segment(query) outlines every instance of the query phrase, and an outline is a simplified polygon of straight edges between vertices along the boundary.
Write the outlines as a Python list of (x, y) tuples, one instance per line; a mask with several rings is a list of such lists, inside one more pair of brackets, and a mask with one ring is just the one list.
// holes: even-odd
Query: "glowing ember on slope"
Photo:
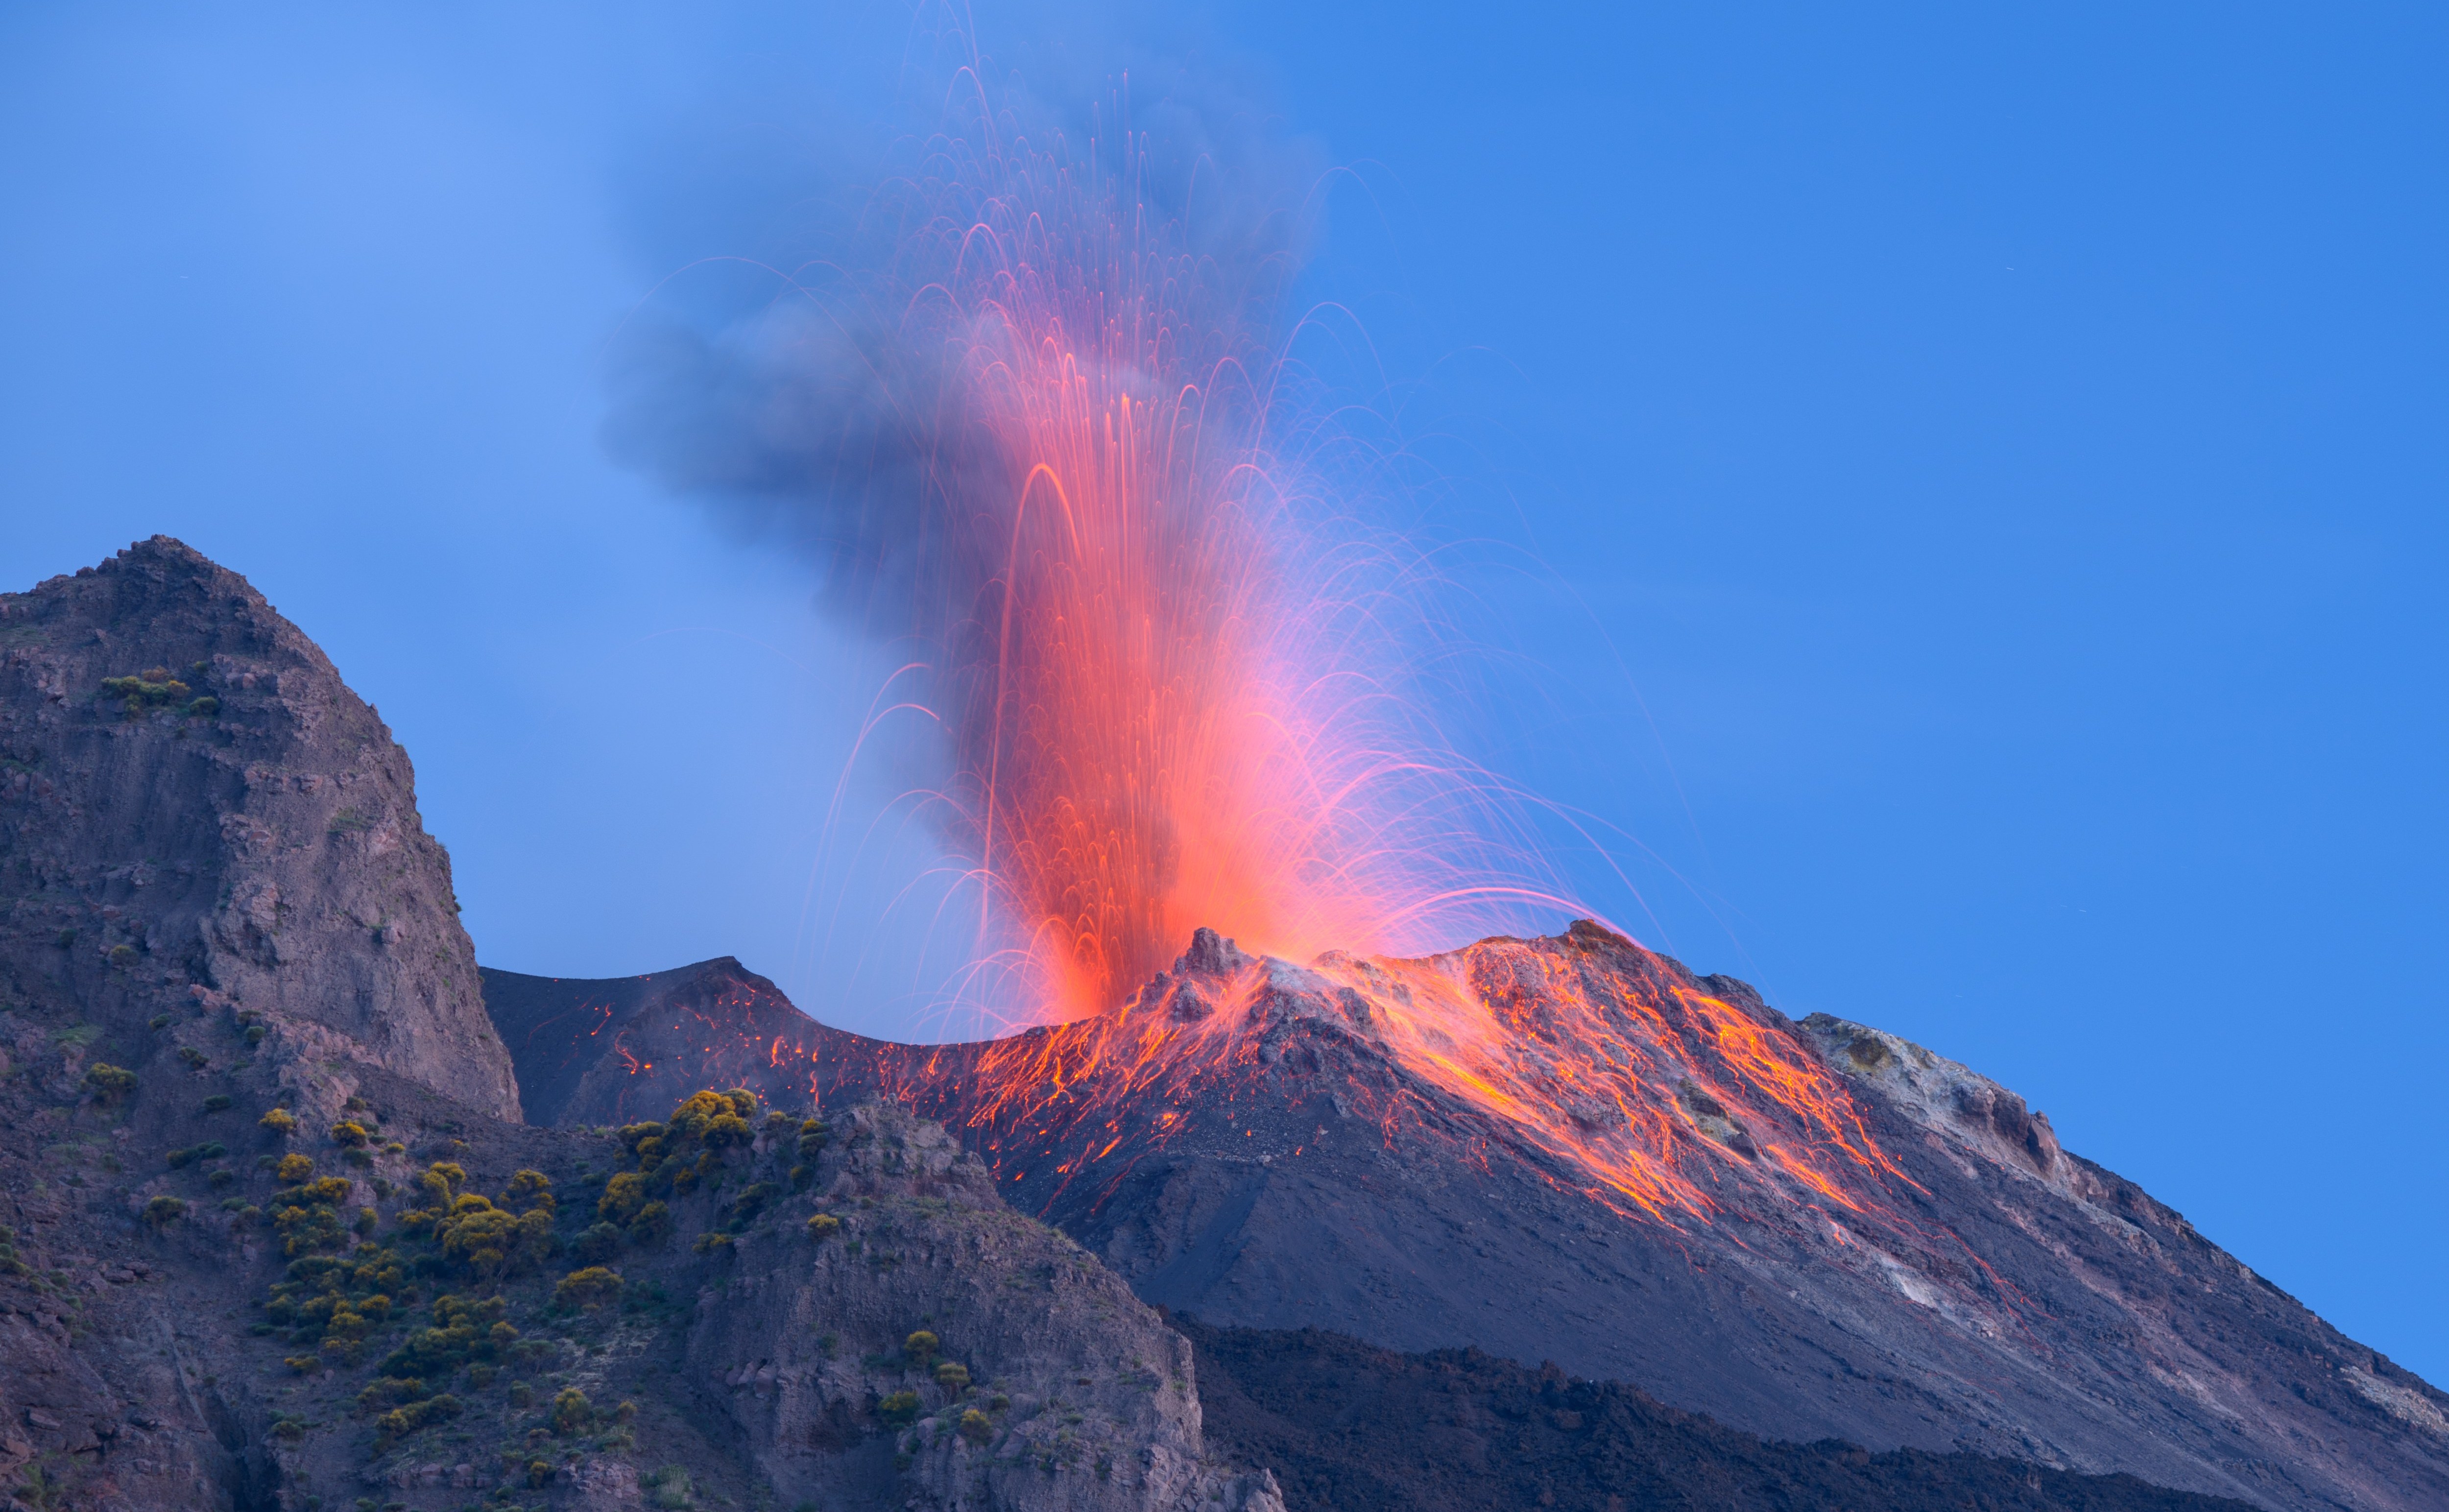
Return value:
[[(1021, 1129), (1076, 1149), (1070, 1164), (1101, 1160), (1128, 1136), (1160, 1147), (1183, 1128), (1178, 1110), (1249, 1097), (1285, 1052), (1286, 1031), (1317, 1024), (1373, 1048), (1405, 1076), (1347, 1085), (1388, 1133), (1451, 1128), (1456, 1109), (1478, 1115), (1491, 1134), (1542, 1154), (1610, 1207), (1661, 1219), (1707, 1218), (1718, 1210), (1717, 1180), (1738, 1173), (1799, 1201), (1885, 1214), (1884, 1180), (1910, 1181), (1872, 1138), (1848, 1091), (1809, 1051), (1736, 1004), (1693, 989), (1647, 952), (1589, 923), (1558, 941), (1489, 940), (1426, 960), (1366, 960), (1331, 952), (1306, 968), (1244, 956), (1210, 934), (1120, 1011), (965, 1050), (975, 1055), (933, 1064), (902, 1091), (997, 1135)], [(947, 1105), (938, 1077), (957, 1065), (963, 1090)], [(1168, 1109), (1136, 1131), (1125, 1122)]]

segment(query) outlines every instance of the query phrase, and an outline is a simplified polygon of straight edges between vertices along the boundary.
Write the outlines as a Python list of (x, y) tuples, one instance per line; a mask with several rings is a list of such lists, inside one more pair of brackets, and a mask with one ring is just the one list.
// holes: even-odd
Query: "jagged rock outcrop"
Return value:
[[(687, 1347), (690, 1370), (720, 1385), (761, 1468), (784, 1498), (831, 1508), (865, 1505), (889, 1493), (894, 1505), (958, 1512), (991, 1508), (1132, 1512), (1282, 1512), (1271, 1476), (1223, 1467), (1205, 1456), (1191, 1347), (1095, 1259), (1056, 1231), (1012, 1213), (996, 1194), (991, 1173), (935, 1124), (871, 1103), (834, 1119), (835, 1148), (812, 1174), (815, 1191), (840, 1226), (820, 1241), (781, 1228), (742, 1240), (728, 1277), (701, 1294)], [(909, 1424), (889, 1437), (863, 1430), (898, 1393), (909, 1393), (889, 1414)], [(904, 1342), (920, 1328), (936, 1338), (942, 1357), (911, 1359)]]
[(95, 1022), (204, 1010), (245, 1015), (267, 1027), (310, 1026), (311, 1057), (379, 1065), (501, 1119), (521, 1116), (510, 1060), (484, 1012), (472, 946), (458, 921), (447, 854), (421, 827), (409, 757), (322, 653), (243, 580), (169, 537), (154, 536), (101, 565), (0, 598), (0, 993), (74, 1005)]
[(484, 1002), (513, 1061), (522, 1102), (530, 1120), (547, 1124), (613, 1124), (656, 1115), (704, 1084), (753, 1085), (771, 1097), (805, 1094), (758, 1071), (774, 1040), (814, 1026), (771, 981), (725, 957), (659, 973), (604, 980), (554, 979), (482, 968)]
[[(1189, 1347), (1090, 1254), (1002, 1204), (983, 1168), (936, 1127), (893, 1108), (852, 1108), (813, 1135), (800, 1117), (733, 1101), (750, 1115), (692, 1144), (654, 1123), (672, 1162), (658, 1184), (626, 1189), (655, 1171), (646, 1137), (504, 1124), (370, 1067), (332, 1134), (265, 1117), (287, 1093), (268, 1066), (245, 1064), (191, 1078), (160, 1072), (114, 1093), (76, 1074), (114, 1040), (80, 1044), (60, 1026), (11, 1014), (0, 1019), (18, 1074), (1, 1081), (0, 1271), (0, 1504), (145, 1512), (157, 1507), (299, 1512), (368, 1499), (434, 1512), (469, 1503), (567, 1506), (817, 1505), (834, 1512), (1282, 1512), (1271, 1480), (1205, 1452)], [(941, 1340), (934, 1353), (907, 1348), (922, 1328)]]
[[(523, 1124), (509, 1055), (485, 1014), (444, 855), (418, 822), (407, 757), (318, 650), (235, 575), (160, 537), (101, 566), (0, 600), (0, 1481), (8, 1506), (298, 1512), (346, 1505), (766, 1506), (785, 1482), (826, 1507), (1280, 1512), (1270, 1482), (1205, 1456), (1188, 1347), (1090, 1255), (1003, 1206), (984, 1172), (939, 1130), (894, 1110), (851, 1111), (837, 1138), (739, 1094), (718, 1126), (612, 1134)], [(913, 1328), (935, 1327), (977, 1375), (966, 1392), (902, 1347)], [(634, 1116), (661, 1119), (717, 1069), (684, 1061)], [(778, 1363), (792, 1370), (791, 1405), (767, 1390)]]

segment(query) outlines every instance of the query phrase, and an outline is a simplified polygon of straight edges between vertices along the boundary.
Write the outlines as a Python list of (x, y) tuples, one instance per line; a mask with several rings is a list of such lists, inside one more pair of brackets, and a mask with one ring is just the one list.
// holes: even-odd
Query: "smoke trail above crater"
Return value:
[(615, 439), (628, 457), (817, 564), (826, 604), (881, 640), (916, 647), (904, 698), (939, 727), (941, 763), (924, 804), (963, 870), (941, 927), (974, 931), (967, 950), (1014, 1018), (1070, 1018), (1116, 1005), (1207, 924), (1277, 954), (1429, 947), (1557, 898), (1513, 803), (1438, 733), (1433, 666), (1449, 651), (1425, 558), (1370, 521), (1370, 500), (1343, 482), (1368, 469), (1286, 352), (1300, 238), (1299, 184), (1265, 185), (1214, 148), (1214, 132), (1177, 101), (1160, 112), (1173, 137), (1134, 122), (1121, 87), (1083, 131), (1044, 125), (991, 91), (974, 58), (959, 69), (943, 127), (910, 144), (908, 168), (865, 196), (836, 255), (773, 273), (770, 300), (714, 330), (668, 325), (637, 345)]

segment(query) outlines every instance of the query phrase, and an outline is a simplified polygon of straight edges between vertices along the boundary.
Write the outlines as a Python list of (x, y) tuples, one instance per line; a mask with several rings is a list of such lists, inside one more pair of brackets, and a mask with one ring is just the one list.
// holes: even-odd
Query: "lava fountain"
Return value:
[(860, 513), (848, 528), (904, 621), (894, 632), (928, 649), (924, 705), (944, 729), (951, 774), (930, 796), (978, 898), (973, 960), (1020, 987), (1022, 1023), (1075, 1018), (1110, 1008), (1164, 965), (1197, 926), (1213, 925), (1279, 954), (1395, 946), (1519, 898), (1554, 899), (1489, 785), (1437, 735), (1399, 626), (1421, 627), (1418, 560), (1358, 524), (1273, 446), (1305, 420), (1281, 335), (1290, 259), (1262, 232), (1226, 247), (1154, 206), (1149, 145), (1124, 128), (1073, 145), (1019, 136), (977, 93), (969, 130), (934, 139), (921, 168), (879, 192), (868, 217), (892, 254), (826, 302), (867, 389), (819, 455)]
[[(1571, 903), (1544, 863), (1525, 804), (1440, 736), (1427, 668), (1444, 654), (1422, 560), (1324, 486), (1327, 426), (1287, 347), (1290, 240), (1249, 216), (1203, 233), (1197, 193), (1154, 193), (1152, 145), (1122, 126), (1073, 138), (1023, 132), (993, 109), (974, 67), (965, 72), (966, 125), (928, 139), (914, 169), (872, 196), (858, 257), (791, 285), (809, 309), (778, 360), (808, 378), (774, 386), (807, 533), (864, 589), (874, 628), (923, 649), (916, 705), (941, 727), (947, 776), (925, 794), (975, 900), (969, 959), (997, 985), (1006, 1026), (1040, 1029), (940, 1059), (962, 1084), (947, 1105), (937, 1069), (922, 1069), (909, 1094), (972, 1124), (1069, 1128), (1111, 1149), (1134, 1097), (1182, 1105), (1188, 1086), (1248, 1071), (1290, 1002), (1352, 1003), (1374, 1052), (1629, 1213), (1706, 1216), (1713, 1171), (1759, 1172), (1800, 1203), (1861, 1212), (1896, 1170), (1872, 1140), (1841, 1080), (1776, 1025), (1658, 971), (1481, 946), (1436, 957), (1434, 949)], [(1252, 947), (1191, 984), (1175, 954), (1203, 925)]]

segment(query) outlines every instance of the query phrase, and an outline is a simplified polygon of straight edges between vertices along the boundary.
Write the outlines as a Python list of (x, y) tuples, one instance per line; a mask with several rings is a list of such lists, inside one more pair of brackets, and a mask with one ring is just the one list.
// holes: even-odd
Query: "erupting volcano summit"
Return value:
[(1008, 1200), (1079, 1237), (1148, 1300), (1235, 1328), (1330, 1328), (1400, 1350), (1476, 1347), (1642, 1386), (1667, 1402), (1762, 1434), (2015, 1456), (2282, 1506), (2422, 1506), (2449, 1494), (2449, 1426), (2439, 1392), (2329, 1328), (2129, 1182), (2061, 1149), (2045, 1117), (1978, 1074), (1876, 1029), (1825, 1017), (1791, 1022), (1734, 979), (1706, 978), (1587, 921), (1550, 940), (1495, 939), (1417, 961), (1326, 955), (1306, 965), (1249, 956), (1205, 929), (1168, 969), (1111, 1013), (987, 1043), (932, 1047), (889, 1044), (824, 1029), (732, 960), (623, 981), (564, 981), (487, 972), (487, 998), (539, 1115), (579, 1125), (634, 1119), (708, 1075), (823, 1110), (880, 1095), (942, 1120), (981, 1154)]
[(2449, 1397), (2328, 1328), (2131, 1184), (2060, 1148), (2045, 1118), (1976, 1073), (1865, 1025), (1782, 1017), (1741, 981), (1698, 975), (1594, 922), (1421, 957), (1251, 954), (1210, 929), (1104, 1011), (974, 1044), (897, 1045), (825, 1029), (731, 960), (607, 982), (473, 971), (442, 852), (422, 831), (405, 755), (318, 651), (238, 577), (161, 538), (0, 603), (0, 842), (21, 894), (0, 910), (1, 1151), (0, 1470), (54, 1503), (299, 1509), (346, 1494), (395, 1506), (688, 1504), (1183, 1512), (1516, 1505), (1941, 1508), (1974, 1504), (2120, 1512), (2449, 1505)]

